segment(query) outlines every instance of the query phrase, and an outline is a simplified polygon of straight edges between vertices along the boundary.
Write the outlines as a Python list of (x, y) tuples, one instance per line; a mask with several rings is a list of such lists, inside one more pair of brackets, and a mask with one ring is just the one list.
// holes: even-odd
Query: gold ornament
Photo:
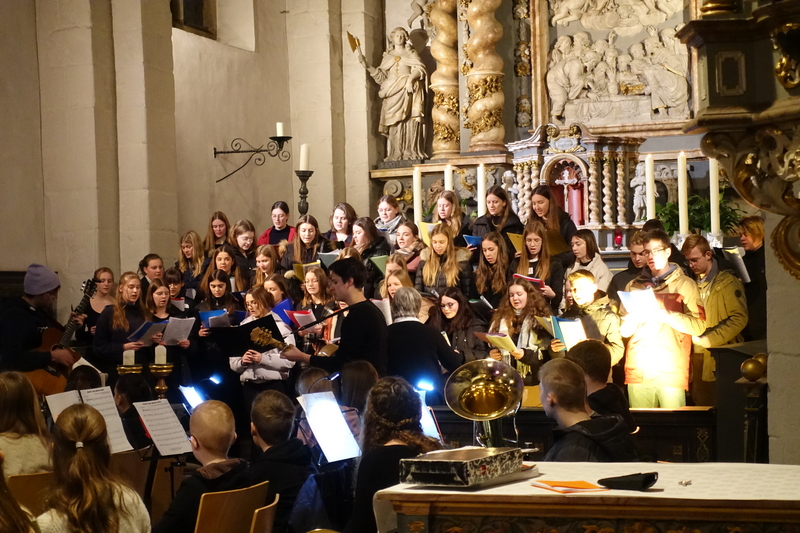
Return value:
[(750, 358), (743, 362), (740, 368), (743, 377), (752, 382), (756, 381), (764, 375), (765, 371), (764, 365), (758, 360), (754, 358)]

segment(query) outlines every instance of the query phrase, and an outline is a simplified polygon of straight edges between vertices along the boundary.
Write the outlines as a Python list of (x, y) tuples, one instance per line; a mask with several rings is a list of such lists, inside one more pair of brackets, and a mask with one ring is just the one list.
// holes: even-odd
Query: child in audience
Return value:
[(51, 470), (48, 443), (48, 435), (43, 416), (39, 408), (37, 396), (32, 384), (24, 374), (17, 372), (2, 372), (0, 376), (0, 452), (5, 453), (4, 475), (7, 477), (13, 475), (34, 473)]
[(150, 519), (147, 509), (137, 493), (116, 479), (109, 470), (111, 456), (106, 425), (103, 416), (94, 408), (85, 404), (76, 404), (66, 408), (57, 418), (53, 433), (53, 451), (54, 480), (48, 500), (49, 510), (37, 518), (42, 533), (80, 532), (85, 533), (106, 533), (112, 531), (123, 533), (150, 533)]
[(248, 465), (244, 459), (228, 458), (228, 450), (236, 439), (234, 416), (230, 408), (220, 401), (209, 400), (202, 403), (195, 408), (190, 419), (190, 442), (194, 456), (203, 466), (186, 478), (182, 482), (171, 503), (161, 520), (153, 529), (153, 533), (192, 533), (195, 529), (202, 494), (240, 489), (249, 486)]
[(254, 460), (250, 470), (250, 484), (254, 485), (269, 480), (268, 502), (273, 501), (276, 494), (280, 494), (275, 520), (272, 531), (276, 533), (283, 533), (287, 531), (290, 515), (299, 491), (309, 475), (315, 472), (310, 448), (297, 438), (292, 437), (295, 417), (295, 410), (291, 401), (285, 394), (275, 391), (264, 391), (258, 395), (252, 405), (250, 430), (255, 445), (262, 451)]

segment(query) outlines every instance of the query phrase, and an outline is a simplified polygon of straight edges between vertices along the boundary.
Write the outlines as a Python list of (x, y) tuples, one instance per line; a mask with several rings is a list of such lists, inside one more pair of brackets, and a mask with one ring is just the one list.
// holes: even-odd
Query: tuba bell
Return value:
[(454, 371), (446, 382), (444, 390), (445, 400), (449, 408), (459, 416), (475, 422), (478, 443), (486, 447), (503, 447), (508, 445), (502, 433), (502, 417), (516, 412), (521, 404), (523, 393), (523, 380), (519, 373), (510, 364), (490, 359), (482, 359), (467, 363)]

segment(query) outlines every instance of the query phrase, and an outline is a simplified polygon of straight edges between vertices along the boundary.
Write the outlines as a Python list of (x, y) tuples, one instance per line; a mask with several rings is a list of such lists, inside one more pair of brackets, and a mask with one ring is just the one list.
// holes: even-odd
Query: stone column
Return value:
[(617, 224), (621, 226), (627, 225), (626, 192), (627, 183), (625, 178), (626, 174), (626, 159), (624, 151), (621, 151), (616, 154), (616, 174), (617, 188), (616, 192), (617, 196)]
[(120, 260), (122, 270), (134, 270), (143, 256), (151, 252), (170, 257), (174, 256), (177, 239), (177, 204), (175, 118), (175, 97), (172, 48), (172, 21), (169, 4), (160, 0), (111, 0), (116, 79), (117, 129), (117, 145), (119, 157), (119, 174)]
[(473, 65), (467, 76), (467, 86), (469, 93), (469, 108), (467, 112), (467, 126), (471, 131), (469, 152), (494, 150), (505, 151), (505, 133), (503, 122), (504, 95), (503, 90), (503, 60), (494, 47), (503, 35), (503, 28), (494, 15), (502, 0), (473, 0), (468, 9), (467, 20), (472, 29), (472, 33), (467, 43), (467, 53)]
[(37, 257), (36, 262), (44, 262), (59, 272), (62, 288), (59, 303), (59, 314), (62, 321), (67, 315), (70, 307), (80, 300), (80, 282), (88, 278), (98, 266), (108, 266), (119, 274), (119, 208), (116, 129), (114, 102), (114, 66), (111, 5), (107, 2), (77, 0), (67, 5), (55, 0), (42, 0), (35, 3), (36, 38), (38, 48), (39, 94), (41, 113), (41, 152), (43, 184), (45, 256)]
[(516, 163), (514, 167), (517, 177), (517, 181), (519, 190), (518, 195), (518, 210), (517, 214), (523, 223), (527, 223), (531, 212), (531, 170), (532, 162)]
[(433, 93), (433, 107), (432, 111), (433, 127), (432, 159), (443, 159), (460, 154), (459, 94), (458, 83), (458, 32), (456, 16), (457, 0), (437, 0), (429, 14), (436, 31), (436, 36), (431, 45), (431, 54), (437, 61), (437, 69), (432, 73), (430, 87)]
[(604, 214), (603, 221), (605, 226), (613, 226), (613, 208), (612, 185), (612, 179), (611, 164), (613, 159), (613, 155), (611, 152), (602, 153), (603, 159), (603, 191), (603, 210)]
[(589, 170), (589, 225), (595, 226), (599, 226), (600, 223), (598, 193), (598, 179), (597, 166), (600, 160), (597, 152), (593, 152), (588, 156)]

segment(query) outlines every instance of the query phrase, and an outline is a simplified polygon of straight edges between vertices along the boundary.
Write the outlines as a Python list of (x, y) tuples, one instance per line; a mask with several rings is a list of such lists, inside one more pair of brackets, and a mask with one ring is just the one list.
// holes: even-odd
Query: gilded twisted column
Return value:
[(605, 225), (612, 226), (614, 222), (613, 219), (612, 181), (611, 164), (613, 157), (609, 152), (603, 155), (603, 191), (603, 210), (604, 214), (603, 221)]
[(472, 32), (467, 43), (467, 53), (473, 65), (467, 76), (467, 86), (469, 93), (469, 106), (467, 111), (465, 127), (471, 130), (469, 151), (501, 150), (505, 152), (503, 117), (504, 98), (503, 89), (503, 60), (494, 47), (503, 35), (502, 25), (496, 20), (494, 13), (503, 0), (472, 0), (467, 12), (467, 20)]
[(596, 152), (588, 157), (589, 167), (589, 225), (599, 225), (600, 221), (599, 214), (598, 189), (598, 178), (597, 167), (599, 160)]
[(617, 224), (622, 226), (627, 225), (626, 192), (625, 167), (625, 155), (623, 152), (619, 152), (616, 157), (616, 176), (617, 186), (616, 193), (617, 197), (616, 201), (617, 205)]
[(530, 216), (531, 208), (531, 164), (528, 162), (515, 164), (514, 168), (516, 172), (519, 192), (518, 193), (518, 208), (517, 215), (524, 224)]
[(457, 0), (437, 0), (429, 14), (436, 31), (436, 36), (431, 45), (431, 53), (437, 62), (437, 68), (431, 76), (431, 89), (433, 93), (433, 107), (432, 111), (433, 127), (433, 160), (460, 154), (459, 94), (458, 81), (458, 33), (456, 16)]

